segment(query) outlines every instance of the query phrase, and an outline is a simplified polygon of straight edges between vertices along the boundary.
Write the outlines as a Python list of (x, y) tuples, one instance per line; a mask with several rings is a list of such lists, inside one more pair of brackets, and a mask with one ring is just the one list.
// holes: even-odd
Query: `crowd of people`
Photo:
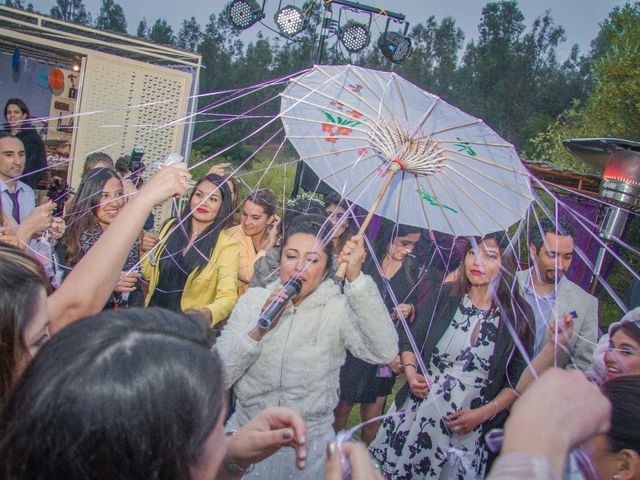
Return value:
[[(572, 478), (640, 479), (640, 309), (634, 309), (599, 336), (598, 300), (566, 277), (575, 252), (575, 230), (564, 219), (536, 221), (527, 231), (529, 268), (523, 270), (518, 242), (505, 231), (461, 240), (383, 219), (370, 236), (355, 234), (361, 211), (335, 192), (321, 199), (305, 194), (284, 204), (268, 189), (251, 190), (241, 202), (238, 183), (221, 163), (195, 181), (183, 162), (164, 167), (144, 183), (132, 179), (127, 156), (114, 161), (102, 152), (87, 157), (81, 181), (58, 215), (55, 201), (38, 205), (30, 180), (42, 170), (28, 139), (28, 108), (16, 98), (5, 107), (8, 130), (0, 135), (0, 477), (9, 479), (90, 478), (164, 479), (263, 478), (271, 479)], [(185, 195), (183, 210), (154, 228), (153, 207)], [(356, 404), (362, 421), (357, 444), (344, 432)], [(344, 280), (334, 277), (340, 264), (347, 268)], [(275, 312), (266, 323), (258, 322), (269, 310)]]

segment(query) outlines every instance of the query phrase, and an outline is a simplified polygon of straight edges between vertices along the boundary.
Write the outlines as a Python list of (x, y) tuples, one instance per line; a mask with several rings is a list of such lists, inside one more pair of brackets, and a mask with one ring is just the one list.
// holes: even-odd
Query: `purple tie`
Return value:
[(12, 215), (16, 222), (20, 224), (20, 208), (18, 196), (19, 196), (19, 190), (12, 192), (8, 190), (6, 190), (6, 192), (9, 196), (11, 200), (13, 205), (12, 208)]

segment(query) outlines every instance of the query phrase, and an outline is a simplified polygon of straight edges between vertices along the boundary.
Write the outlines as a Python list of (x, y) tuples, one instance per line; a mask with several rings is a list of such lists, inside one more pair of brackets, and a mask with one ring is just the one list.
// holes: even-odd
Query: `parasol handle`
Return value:
[[(392, 162), (389, 168), (389, 173), (382, 186), (367, 215), (361, 225), (356, 235), (363, 235), (366, 231), (375, 213), (391, 182), (394, 176), (402, 167), (396, 162)], [(343, 261), (340, 265), (334, 277), (339, 281), (344, 280), (348, 263)]]

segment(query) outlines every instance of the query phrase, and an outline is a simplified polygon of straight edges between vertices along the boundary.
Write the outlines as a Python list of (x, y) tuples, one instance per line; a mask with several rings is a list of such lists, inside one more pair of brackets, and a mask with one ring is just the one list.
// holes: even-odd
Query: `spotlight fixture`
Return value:
[(250, 27), (265, 17), (263, 9), (256, 0), (234, 0), (228, 5), (227, 17), (234, 28), (242, 30)]
[(378, 46), (384, 56), (393, 63), (398, 64), (406, 60), (412, 54), (412, 46), (410, 38), (398, 32), (385, 32), (378, 38)]
[(274, 17), (275, 24), (283, 35), (287, 37), (291, 37), (301, 32), (305, 27), (305, 20), (304, 15), (301, 9), (292, 5), (288, 5), (277, 11)]
[(339, 38), (346, 50), (350, 53), (357, 53), (366, 48), (370, 41), (370, 34), (369, 29), (366, 25), (350, 20), (344, 26), (340, 28), (339, 34)]

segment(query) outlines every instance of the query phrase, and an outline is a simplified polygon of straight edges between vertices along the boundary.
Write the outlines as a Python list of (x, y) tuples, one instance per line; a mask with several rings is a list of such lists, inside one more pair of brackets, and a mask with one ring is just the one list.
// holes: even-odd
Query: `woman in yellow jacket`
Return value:
[(145, 304), (149, 306), (157, 306), (177, 311), (196, 309), (208, 317), (212, 326), (227, 318), (237, 300), (237, 283), (239, 244), (222, 230), (228, 226), (233, 213), (230, 192), (224, 178), (210, 173), (197, 183), (182, 214), (177, 218), (167, 220), (160, 233), (160, 241), (143, 261), (142, 272), (150, 284)]

